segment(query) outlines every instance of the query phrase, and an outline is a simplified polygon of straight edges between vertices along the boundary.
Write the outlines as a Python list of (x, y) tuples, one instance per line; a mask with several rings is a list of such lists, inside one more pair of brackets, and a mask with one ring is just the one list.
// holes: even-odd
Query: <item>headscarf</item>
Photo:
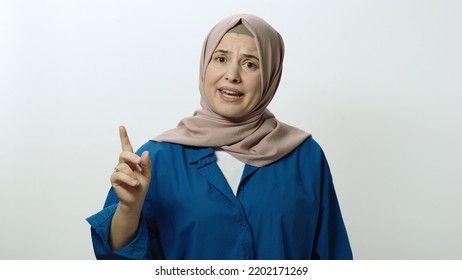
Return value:
[[(284, 53), (284, 44), (281, 35), (267, 23), (257, 16), (246, 14), (237, 14), (224, 19), (214, 26), (205, 39), (202, 50), (200, 65), (200, 75), (199, 86), (201, 97), (201, 109), (194, 112), (193, 116), (182, 119), (177, 127), (158, 136), (154, 140), (161, 142), (170, 142), (189, 146), (208, 147), (219, 147), (244, 163), (259, 167), (265, 166), (278, 160), (289, 153), (305, 140), (310, 134), (279, 121), (267, 108), (275, 94), (281, 79)], [(204, 81), (206, 69), (211, 59), (212, 55), (222, 38), (228, 31), (241, 22), (252, 34), (255, 40), (260, 61), (261, 85), (261, 98), (255, 107), (246, 115), (238, 119), (226, 118), (212, 111), (204, 91)]]

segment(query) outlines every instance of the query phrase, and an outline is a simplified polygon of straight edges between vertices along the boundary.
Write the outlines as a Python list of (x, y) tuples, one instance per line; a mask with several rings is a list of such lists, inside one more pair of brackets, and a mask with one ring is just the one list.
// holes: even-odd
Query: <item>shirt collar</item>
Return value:
[(185, 150), (186, 150), (186, 157), (190, 164), (191, 163), (197, 163), (199, 168), (212, 162), (216, 161), (216, 157), (213, 148), (209, 147), (199, 147), (187, 146)]

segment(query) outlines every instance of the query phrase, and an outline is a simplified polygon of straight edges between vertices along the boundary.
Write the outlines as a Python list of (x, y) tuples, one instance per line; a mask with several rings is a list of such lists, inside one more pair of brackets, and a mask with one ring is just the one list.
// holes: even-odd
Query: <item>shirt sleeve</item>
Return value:
[(333, 180), (331, 174), (330, 169), (324, 154), (322, 152), (321, 179), (321, 202), (314, 248), (313, 257), (315, 259), (320, 259), (349, 260), (353, 258), (351, 249), (347, 233), (334, 187)]
[(147, 225), (145, 219), (141, 215), (140, 223), (136, 237), (131, 242), (121, 249), (114, 251), (109, 247), (109, 234), (111, 222), (118, 204), (113, 204), (107, 207), (86, 219), (91, 226), (91, 237), (92, 239), (94, 252), (97, 259), (151, 259), (149, 242), (149, 234)]
[[(141, 213), (140, 222), (136, 236), (131, 242), (121, 249), (113, 251), (109, 244), (109, 235), (112, 219), (117, 207), (119, 200), (113, 188), (111, 187), (106, 198), (103, 209), (99, 212), (87, 218), (87, 222), (91, 225), (91, 236), (95, 255), (97, 259), (162, 259), (164, 258), (159, 241), (156, 224), (149, 215), (151, 210), (148, 201), (144, 202), (143, 208)], [(144, 144), (136, 153), (140, 156), (145, 149), (150, 151), (151, 161), (155, 155), (152, 142)]]

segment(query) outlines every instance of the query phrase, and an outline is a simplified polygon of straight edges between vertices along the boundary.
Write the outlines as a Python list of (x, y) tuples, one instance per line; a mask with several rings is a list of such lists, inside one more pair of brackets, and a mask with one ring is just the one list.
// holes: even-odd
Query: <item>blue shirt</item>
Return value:
[(237, 195), (234, 195), (224, 176), (217, 165), (214, 150), (209, 147), (193, 147), (176, 144), (149, 141), (138, 150), (138, 154), (148, 150), (153, 165), (151, 182), (142, 211), (141, 220), (137, 234), (133, 241), (123, 248), (113, 252), (108, 243), (108, 238), (111, 220), (117, 206), (118, 199), (111, 187), (103, 210), (87, 219), (91, 226), (92, 238), (95, 255), (99, 259), (351, 259), (352, 255), (346, 230), (343, 222), (330, 171), (323, 151), (313, 138), (309, 137), (292, 152), (276, 162), (263, 167), (246, 165), (241, 179)]

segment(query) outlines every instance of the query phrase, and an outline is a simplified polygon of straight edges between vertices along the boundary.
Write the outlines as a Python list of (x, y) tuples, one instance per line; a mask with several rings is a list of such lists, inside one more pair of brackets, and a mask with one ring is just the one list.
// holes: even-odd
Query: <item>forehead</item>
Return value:
[(230, 51), (238, 49), (240, 53), (241, 52), (249, 53), (256, 55), (257, 53), (257, 49), (255, 39), (250, 36), (244, 34), (232, 33), (226, 33), (222, 38), (217, 46), (215, 50), (220, 49)]

